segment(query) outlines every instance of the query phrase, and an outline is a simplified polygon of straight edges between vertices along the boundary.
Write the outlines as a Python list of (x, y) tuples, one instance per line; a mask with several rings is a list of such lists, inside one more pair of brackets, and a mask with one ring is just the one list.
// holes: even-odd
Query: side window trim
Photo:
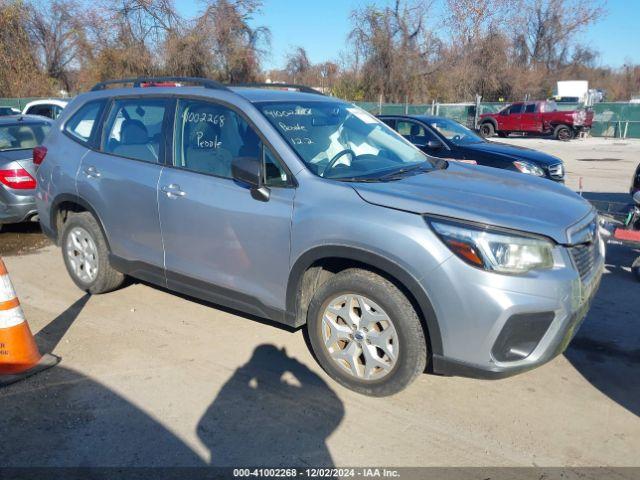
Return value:
[(263, 133), (248, 116), (247, 114), (236, 106), (221, 99), (216, 98), (187, 95), (178, 95), (175, 99), (173, 118), (171, 129), (171, 151), (170, 155), (166, 155), (167, 159), (166, 168), (174, 168), (196, 174), (234, 181), (230, 178), (209, 173), (191, 170), (175, 165), (176, 136), (175, 134), (179, 119), (178, 117), (180, 101), (200, 101), (205, 103), (209, 103), (229, 109), (241, 118), (257, 135), (261, 144), (260, 154), (261, 162), (264, 157), (264, 149), (267, 149), (285, 172), (287, 176), (287, 185), (277, 186), (268, 188), (297, 188), (297, 182), (286, 163), (268, 141)]

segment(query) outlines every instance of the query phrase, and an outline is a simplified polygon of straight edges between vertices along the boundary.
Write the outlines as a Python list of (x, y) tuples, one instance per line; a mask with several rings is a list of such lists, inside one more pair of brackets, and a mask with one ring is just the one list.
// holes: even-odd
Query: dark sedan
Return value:
[(546, 178), (559, 182), (564, 182), (564, 164), (559, 158), (531, 149), (494, 142), (486, 141), (474, 132), (455, 121), (447, 118), (433, 116), (415, 115), (382, 115), (378, 117), (392, 128), (399, 132), (402, 136), (431, 156), (449, 159), (474, 162), (480, 165), (516, 171)]

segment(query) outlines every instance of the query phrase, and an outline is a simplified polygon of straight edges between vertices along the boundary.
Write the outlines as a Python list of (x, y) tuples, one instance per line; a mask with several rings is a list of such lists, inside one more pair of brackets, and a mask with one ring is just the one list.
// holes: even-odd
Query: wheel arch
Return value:
[(287, 285), (286, 296), (286, 307), (291, 323), (297, 327), (305, 324), (308, 304), (310, 300), (307, 289), (314, 289), (321, 284), (325, 265), (338, 265), (341, 271), (347, 268), (364, 268), (380, 274), (398, 286), (414, 305), (424, 327), (430, 354), (437, 355), (442, 355), (443, 351), (441, 334), (437, 319), (431, 302), (426, 292), (415, 277), (401, 266), (380, 254), (356, 247), (335, 245), (323, 245), (309, 250), (300, 255), (291, 269)]
[(50, 209), (50, 225), (51, 233), (56, 244), (60, 245), (60, 227), (64, 222), (61, 221), (60, 214), (66, 205), (70, 207), (76, 206), (77, 209), (71, 209), (71, 211), (86, 211), (92, 214), (99, 226), (107, 244), (107, 248), (110, 250), (109, 238), (104, 227), (102, 220), (90, 203), (76, 195), (68, 194), (61, 194), (56, 197), (52, 203)]
[(496, 119), (492, 117), (486, 117), (480, 121), (480, 125), (484, 124), (489, 123), (493, 125), (495, 131), (499, 130), (498, 129), (498, 123)]

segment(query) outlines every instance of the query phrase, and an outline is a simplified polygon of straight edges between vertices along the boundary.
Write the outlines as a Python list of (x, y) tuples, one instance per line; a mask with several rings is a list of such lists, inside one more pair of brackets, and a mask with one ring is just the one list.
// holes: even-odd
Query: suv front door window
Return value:
[[(215, 302), (213, 284), (232, 293), (241, 301), (248, 296), (266, 299), (267, 308), (283, 309), (289, 268), (289, 239), (294, 192), (285, 169), (278, 158), (241, 114), (226, 106), (210, 101), (185, 99), (179, 101), (174, 129), (174, 145), (173, 168), (165, 168), (161, 174), (158, 201), (165, 251), (168, 288), (184, 289), (185, 279), (196, 289), (201, 289)], [(248, 186), (232, 179), (231, 164), (238, 156), (262, 159), (265, 184), (271, 187), (268, 201), (254, 199)]]

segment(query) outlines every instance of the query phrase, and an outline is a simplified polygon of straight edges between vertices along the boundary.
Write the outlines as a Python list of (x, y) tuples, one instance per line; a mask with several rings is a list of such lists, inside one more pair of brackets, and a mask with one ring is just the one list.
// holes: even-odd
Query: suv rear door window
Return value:
[(163, 163), (162, 134), (163, 124), (168, 103), (168, 99), (141, 98), (143, 99), (119, 99), (115, 100), (105, 125), (103, 151), (115, 155), (155, 163)]
[(524, 113), (535, 113), (535, 109), (536, 105), (535, 103), (531, 103), (526, 105)]
[(97, 121), (107, 100), (99, 100), (86, 103), (67, 121), (64, 131), (82, 143), (89, 143), (90, 139), (96, 132)]
[(232, 160), (237, 157), (261, 157), (264, 165), (266, 185), (279, 186), (287, 183), (286, 173), (274, 157), (263, 145), (255, 130), (235, 111), (219, 104), (197, 100), (181, 100), (178, 105), (178, 111), (176, 124), (174, 166), (192, 171), (232, 179), (231, 166)]

